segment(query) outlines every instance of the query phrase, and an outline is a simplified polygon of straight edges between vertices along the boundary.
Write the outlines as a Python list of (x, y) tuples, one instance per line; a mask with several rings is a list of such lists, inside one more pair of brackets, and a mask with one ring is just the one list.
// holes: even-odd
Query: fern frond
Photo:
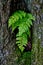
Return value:
[(19, 32), (16, 34), (16, 43), (21, 51), (23, 52), (24, 48), (24, 46), (26, 46), (28, 41), (27, 37), (28, 39), (28, 35), (30, 37), (31, 36), (31, 32), (30, 31), (31, 25), (34, 25), (32, 23), (32, 19), (34, 22), (35, 19), (33, 15), (32, 17), (32, 14), (27, 13), (23, 11), (20, 10), (15, 12), (12, 14), (12, 17), (11, 15), (8, 21), (8, 27), (11, 27), (12, 28), (12, 32), (18, 27)]
[(28, 18), (35, 21), (35, 17), (31, 14), (28, 13), (27, 16)]
[[(19, 49), (22, 45), (22, 47), (26, 46), (27, 42), (28, 42), (27, 37), (27, 36), (28, 35), (24, 34), (20, 37), (18, 37), (16, 38), (17, 42), (16, 43), (19, 47)], [(21, 49), (22, 52), (24, 49)]]
[(28, 30), (28, 26), (24, 23), (22, 24), (18, 27), (19, 31), (19, 35), (21, 35)]
[[(28, 19), (27, 20), (26, 22), (28, 26), (31, 27), (32, 24), (33, 26), (32, 20)], [(31, 26), (29, 26), (29, 25), (30, 25)]]
[(24, 49), (23, 45), (18, 44), (18, 46), (21, 51), (22, 52), (23, 52), (25, 48)]
[(20, 15), (23, 17), (27, 16), (26, 15), (26, 12), (22, 11), (19, 10)]

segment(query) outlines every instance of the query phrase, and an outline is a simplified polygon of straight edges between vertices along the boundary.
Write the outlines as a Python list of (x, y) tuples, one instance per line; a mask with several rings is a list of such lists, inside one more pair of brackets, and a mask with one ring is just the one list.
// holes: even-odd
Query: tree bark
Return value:
[(43, 65), (43, 60), (42, 62), (43, 58), (42, 55), (43, 57), (43, 50), (42, 52), (43, 46), (43, 33), (42, 35), (43, 29), (43, 10), (42, 3), (43, 5), (43, 0), (39, 1), (41, 0), (34, 0), (32, 3), (32, 8), (31, 12), (32, 12), (36, 19), (34, 23), (33, 22), (34, 26), (33, 24), (33, 30), (32, 28), (33, 32), (32, 43), (33, 43), (32, 46), (32, 54), (33, 52), (32, 57), (31, 65)]
[[(43, 65), (43, 6), (42, 6), (43, 5), (43, 0), (24, 0), (24, 1), (22, 1), (22, 5), (21, 2), (19, 0), (16, 1), (16, 0), (13, 0), (14, 3), (11, 4), (12, 0), (0, 0), (0, 60), (1, 60), (0, 65), (14, 65), (15, 64), (15, 65), (19, 65), (17, 64), (17, 59), (18, 59), (18, 57), (15, 51), (15, 38), (14, 37), (15, 37), (15, 34), (12, 34), (9, 32), (9, 29), (8, 29), (8, 20), (10, 15), (12, 14), (12, 12), (14, 12), (15, 10), (22, 9), (22, 10), (26, 10), (27, 11), (27, 10), (31, 12), (35, 16), (35, 21), (33, 23), (32, 31), (34, 32), (32, 33), (33, 35), (32, 35), (32, 56), (31, 56), (31, 65)], [(22, 63), (22, 60), (21, 62), (20, 65), (26, 65), (23, 63), (23, 64), (21, 64)], [(25, 5), (24, 5), (24, 2), (25, 2)], [(16, 8), (14, 9), (14, 8)], [(18, 1), (18, 2), (17, 1)], [(17, 4), (18, 3), (18, 4)], [(26, 5), (26, 6), (25, 6)], [(11, 11), (10, 11), (11, 10)], [(13, 11), (12, 10), (13, 10)], [(13, 37), (14, 36), (14, 37)]]

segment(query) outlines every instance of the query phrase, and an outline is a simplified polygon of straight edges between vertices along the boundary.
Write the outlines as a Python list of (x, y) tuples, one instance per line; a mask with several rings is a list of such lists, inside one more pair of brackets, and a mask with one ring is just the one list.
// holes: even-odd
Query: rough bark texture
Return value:
[(32, 10), (31, 10), (34, 15), (36, 19), (35, 23), (34, 21), (33, 30), (33, 37), (31, 38), (33, 38), (32, 42), (33, 40), (32, 52), (33, 52), (32, 57), (33, 60), (31, 61), (32, 63), (32, 65), (43, 65), (43, 56), (42, 58), (43, 54), (43, 50), (42, 52), (43, 48), (43, 6), (42, 8), (43, 4), (43, 0), (34, 0), (32, 3)]
[[(8, 19), (9, 17), (12, 14), (12, 12), (14, 12), (15, 10), (21, 9), (27, 11), (28, 10), (28, 11), (31, 11), (32, 14), (35, 16), (36, 20), (33, 24), (33, 28), (32, 29), (33, 30), (33, 35), (32, 35), (32, 43), (34, 44), (32, 45), (32, 56), (31, 56), (31, 65), (43, 65), (43, 0), (23, 0), (21, 1), (21, 0), (13, 0), (13, 1), (12, 0), (0, 0), (0, 60), (1, 62), (0, 62), (0, 65), (25, 65), (24, 63), (28, 61), (25, 60), (25, 62), (24, 62), (24, 59), (22, 61), (21, 60), (19, 64), (17, 62), (18, 57), (20, 56), (20, 52), (19, 55), (16, 53), (16, 51), (15, 51), (15, 34), (13, 33), (12, 35), (9, 31), (8, 29), (7, 22), (8, 22)], [(24, 2), (25, 2), (25, 5), (24, 5)], [(25, 6), (25, 5), (27, 5)], [(14, 36), (14, 37), (13, 37)], [(28, 65), (29, 65), (29, 64)]]
[[(10, 13), (10, 6), (11, 0), (0, 0), (0, 65), (7, 65), (12, 62), (10, 62), (9, 60), (8, 56), (12, 53), (12, 49), (14, 45), (13, 40), (11, 40), (12, 36), (11, 37), (8, 31), (7, 24), (7, 23)], [(8, 62), (7, 64), (7, 62), (9, 61), (9, 63)], [(14, 39), (14, 41), (15, 41), (15, 40)]]

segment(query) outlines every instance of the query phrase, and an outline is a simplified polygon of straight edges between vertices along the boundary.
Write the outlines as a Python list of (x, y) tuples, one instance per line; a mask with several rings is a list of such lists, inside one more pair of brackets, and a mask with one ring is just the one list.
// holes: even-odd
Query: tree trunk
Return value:
[(32, 57), (31, 65), (43, 65), (43, 32), (42, 34), (43, 30), (43, 6), (42, 8), (43, 1), (41, 0), (34, 0), (32, 3), (32, 10), (31, 10), (36, 19), (36, 21), (32, 24), (34, 24), (33, 27), (32, 31), (33, 29), (33, 31), (32, 44), (33, 42), (32, 47), (32, 54), (33, 52)]
[[(26, 65), (24, 64), (25, 62), (22, 63), (22, 60), (20, 64), (17, 64), (17, 59), (18, 59), (18, 57), (15, 50), (15, 33), (12, 34), (10, 33), (11, 31), (9, 32), (9, 29), (8, 29), (8, 19), (9, 19), (9, 17), (12, 14), (12, 12), (14, 12), (15, 10), (22, 9), (22, 10), (26, 10), (27, 11), (27, 10), (30, 11), (35, 16), (36, 20), (33, 23), (32, 31), (34, 31), (32, 32), (32, 55), (31, 55), (31, 65), (43, 65), (43, 6), (42, 5), (43, 5), (43, 0), (24, 0), (24, 1), (21, 1), (21, 3), (20, 2), (16, 2), (16, 1), (19, 1), (19, 0), (13, 0), (13, 1), (12, 0), (0, 0), (0, 60), (1, 60), (0, 65), (14, 65), (15, 64), (15, 65)], [(25, 5), (24, 5), (24, 2), (25, 2)], [(15, 2), (16, 2), (16, 5)], [(17, 4), (17, 3), (19, 3)], [(23, 3), (21, 4), (21, 3)], [(26, 6), (25, 6), (26, 5)], [(10, 11), (11, 10), (11, 11)]]
[[(14, 38), (12, 41), (12, 36), (10, 36), (10, 32), (9, 34), (7, 23), (8, 25), (8, 20), (10, 13), (10, 6), (11, 0), (0, 0), (0, 61), (1, 59), (0, 65), (11, 65), (9, 64), (10, 62), (8, 57), (10, 57), (8, 56), (12, 53), (12, 49), (14, 45), (15, 41)], [(9, 63), (6, 63), (8, 62), (9, 61)]]

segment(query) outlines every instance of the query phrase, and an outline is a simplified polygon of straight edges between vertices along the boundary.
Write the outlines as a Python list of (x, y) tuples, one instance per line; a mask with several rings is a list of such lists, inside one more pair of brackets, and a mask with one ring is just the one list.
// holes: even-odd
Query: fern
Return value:
[(28, 40), (28, 36), (29, 38), (31, 34), (30, 31), (31, 25), (34, 25), (32, 23), (32, 19), (34, 21), (35, 20), (34, 16), (31, 16), (33, 15), (20, 10), (17, 11), (12, 14), (12, 17), (11, 15), (8, 21), (8, 27), (11, 27), (12, 28), (12, 32), (18, 27), (19, 32), (16, 34), (16, 43), (21, 51), (23, 52), (24, 48), (25, 45), (26, 47)]

